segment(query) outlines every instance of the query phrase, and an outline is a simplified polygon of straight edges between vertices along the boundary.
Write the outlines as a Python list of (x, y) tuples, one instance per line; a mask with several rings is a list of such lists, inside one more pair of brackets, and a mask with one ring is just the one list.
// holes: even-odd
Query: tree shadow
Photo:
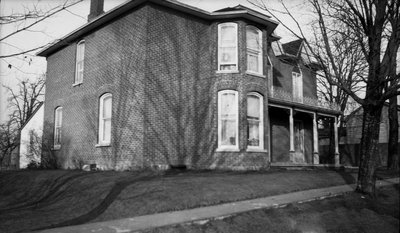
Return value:
[[(139, 182), (147, 181), (151, 180), (158, 176), (145, 173), (137, 177), (128, 177), (120, 181), (116, 182), (101, 203), (91, 210), (85, 214), (79, 216), (75, 218), (59, 223), (54, 224), (44, 227), (33, 229), (33, 231), (42, 230), (52, 228), (64, 227), (66, 226), (83, 224), (95, 219), (105, 212), (109, 206), (113, 203), (122, 191), (129, 186)], [(149, 194), (146, 192), (136, 196), (137, 197)]]

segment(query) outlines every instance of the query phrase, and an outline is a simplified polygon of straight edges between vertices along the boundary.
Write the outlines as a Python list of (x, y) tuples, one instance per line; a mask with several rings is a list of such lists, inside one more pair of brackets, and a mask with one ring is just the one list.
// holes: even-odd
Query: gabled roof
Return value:
[(32, 114), (25, 122), (21, 127), (21, 130), (24, 128), (35, 115), (42, 106), (43, 106), (44, 102), (40, 102), (39, 104), (33, 112)]
[[(255, 10), (245, 6), (239, 4), (239, 5), (232, 7), (223, 8), (215, 11), (213, 12), (223, 12), (239, 10), (245, 10), (251, 12), (255, 12), (260, 14), (263, 14)], [(270, 18), (272, 17), (264, 14), (263, 15), (266, 17)]]
[(298, 39), (284, 44), (282, 44), (283, 52), (289, 55), (298, 56), (302, 48), (303, 42), (303, 40), (302, 39)]
[(124, 3), (99, 16), (60, 39), (50, 45), (37, 53), (37, 55), (47, 57), (73, 42), (81, 38), (91, 32), (106, 25), (119, 16), (145, 3), (151, 3), (163, 6), (168, 8), (173, 9), (198, 17), (208, 20), (216, 20), (238, 18), (244, 18), (254, 22), (258, 23), (267, 27), (269, 36), (274, 31), (278, 24), (279, 23), (273, 20), (268, 16), (243, 6), (239, 6), (231, 8), (226, 8), (219, 11), (210, 12), (173, 0), (132, 0)]

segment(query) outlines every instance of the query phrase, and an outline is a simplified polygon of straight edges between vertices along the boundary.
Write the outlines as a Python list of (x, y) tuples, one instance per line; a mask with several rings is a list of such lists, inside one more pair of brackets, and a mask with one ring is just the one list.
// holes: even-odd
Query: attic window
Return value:
[(76, 55), (76, 59), (75, 74), (74, 85), (77, 84), (81, 84), (83, 81), (84, 60), (85, 43), (84, 39), (77, 44)]
[(238, 32), (236, 23), (223, 23), (218, 25), (218, 71), (238, 71), (238, 49), (237, 36)]

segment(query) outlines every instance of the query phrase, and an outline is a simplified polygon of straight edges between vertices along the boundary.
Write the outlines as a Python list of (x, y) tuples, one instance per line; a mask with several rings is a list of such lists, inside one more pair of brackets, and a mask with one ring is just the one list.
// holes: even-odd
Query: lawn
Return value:
[(302, 190), (353, 183), (357, 174), (348, 172), (328, 170), (294, 171), (285, 171), (275, 170), (256, 172), (200, 171), (155, 173), (151, 172), (91, 172), (58, 170), (56, 171), (30, 171), (0, 172), (0, 232), (17, 232), (94, 222), (190, 208), (285, 193)]
[(201, 233), (205, 232), (220, 233), (237, 233), (241, 232), (252, 233), (266, 232), (287, 233), (295, 233), (310, 232), (317, 233), (334, 232), (375, 233), (399, 233), (399, 185), (394, 186), (387, 186), (378, 190), (377, 199), (373, 200), (360, 194), (354, 193), (348, 193), (344, 195), (303, 203), (290, 204), (283, 208), (275, 208), (251, 211), (224, 218), (165, 227), (143, 231), (142, 233)]

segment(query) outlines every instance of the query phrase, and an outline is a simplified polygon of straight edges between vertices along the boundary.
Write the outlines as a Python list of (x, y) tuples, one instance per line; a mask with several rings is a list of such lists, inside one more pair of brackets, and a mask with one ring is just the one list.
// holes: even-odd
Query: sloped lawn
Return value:
[(284, 193), (301, 190), (353, 183), (356, 174), (326, 170), (300, 171), (230, 172), (213, 171), (167, 172), (163, 173), (143, 172), (91, 172), (58, 170), (56, 171), (30, 171), (0, 172), (0, 232), (17, 232), (71, 225), (129, 217), (174, 210), (190, 208)]
[(239, 214), (222, 219), (211, 220), (165, 227), (143, 231), (142, 233), (201, 233), (205, 232), (222, 233), (236, 233), (240, 232), (253, 233), (265, 232), (274, 233), (293, 233), (310, 232), (319, 233), (332, 232), (383, 233), (399, 233), (399, 185), (393, 186), (386, 186), (377, 191), (378, 195), (374, 200), (357, 193), (349, 193), (335, 197), (303, 203), (290, 204), (284, 208), (255, 210)]

